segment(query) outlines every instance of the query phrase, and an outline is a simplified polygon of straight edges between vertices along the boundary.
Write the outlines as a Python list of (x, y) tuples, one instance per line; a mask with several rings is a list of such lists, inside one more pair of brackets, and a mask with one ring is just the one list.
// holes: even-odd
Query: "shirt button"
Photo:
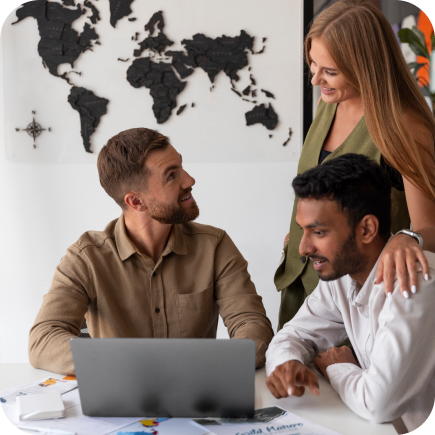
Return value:
[(158, 313), (160, 312), (160, 309), (159, 308), (155, 308), (155, 312)]
[(153, 272), (152, 277), (155, 277), (156, 276), (156, 272)]

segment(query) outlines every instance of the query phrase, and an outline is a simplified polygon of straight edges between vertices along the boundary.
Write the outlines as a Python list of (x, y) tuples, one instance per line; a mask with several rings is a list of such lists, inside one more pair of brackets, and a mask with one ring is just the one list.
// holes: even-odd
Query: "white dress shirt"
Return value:
[(339, 394), (344, 402), (359, 416), (377, 423), (391, 421), (401, 416), (409, 431), (419, 427), (429, 416), (434, 406), (435, 388), (435, 253), (424, 251), (430, 267), (429, 281), (425, 281), (418, 262), (418, 291), (407, 300), (401, 295), (397, 279), (394, 284), (394, 291), (391, 298), (386, 298), (383, 284), (374, 285), (377, 268), (377, 263), (359, 293), (354, 281), (347, 275), (337, 280), (328, 282), (320, 281), (313, 293), (307, 298), (296, 316), (279, 331), (273, 339), (266, 354), (266, 369), (268, 377), (277, 366), (289, 360), (297, 360), (306, 365), (320, 352), (341, 344), (348, 336), (361, 366), (348, 363), (332, 364), (326, 370), (332, 386)]

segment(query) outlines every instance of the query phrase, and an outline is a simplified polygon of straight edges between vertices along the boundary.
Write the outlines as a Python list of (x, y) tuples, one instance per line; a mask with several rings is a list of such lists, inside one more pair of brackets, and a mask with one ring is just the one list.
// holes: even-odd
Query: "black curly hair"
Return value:
[(317, 199), (327, 199), (337, 202), (343, 211), (348, 217), (349, 225), (354, 229), (363, 217), (370, 214), (376, 216), (379, 221), (379, 236), (385, 239), (390, 238), (391, 218), (391, 186), (387, 175), (380, 165), (363, 155), (359, 154), (349, 153), (325, 162), (295, 177), (292, 183), (295, 193), (300, 199), (312, 198)]

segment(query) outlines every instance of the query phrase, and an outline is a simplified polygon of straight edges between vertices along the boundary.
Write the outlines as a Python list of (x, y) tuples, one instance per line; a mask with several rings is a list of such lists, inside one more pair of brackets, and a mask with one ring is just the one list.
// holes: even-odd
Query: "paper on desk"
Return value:
[(193, 420), (185, 418), (144, 418), (137, 422), (121, 429), (110, 433), (109, 435), (136, 435), (140, 434), (167, 435), (204, 435), (210, 432), (209, 430), (195, 423)]
[[(89, 417), (83, 415), (81, 407), (78, 388), (68, 392), (62, 396), (66, 410), (64, 419), (41, 420), (37, 422), (37, 426), (42, 428), (60, 430), (76, 433), (78, 435), (100, 435), (137, 432), (148, 433), (162, 435), (202, 435), (209, 432), (196, 424), (192, 420), (184, 419), (165, 419), (165, 423), (156, 421), (160, 426), (152, 425), (153, 419), (139, 419), (136, 417), (131, 418), (109, 417)], [(26, 426), (31, 426), (35, 424), (34, 422), (19, 422), (16, 403), (14, 403), (3, 407), (7, 418), (15, 425)]]
[[(65, 414), (65, 418), (38, 421), (37, 426), (42, 428), (62, 430), (75, 433), (78, 435), (88, 435), (91, 433), (94, 435), (103, 435), (126, 426), (138, 420), (138, 418), (97, 418), (84, 416), (81, 407), (79, 393), (78, 389), (74, 387), (74, 383), (69, 383), (69, 388), (75, 388), (61, 393), (66, 409)], [(35, 424), (34, 422), (21, 422), (18, 417), (17, 404), (15, 399), (19, 392), (26, 392), (31, 395), (35, 388), (35, 392), (40, 393), (39, 389), (35, 387), (47, 380), (44, 378), (43, 380), (5, 391), (0, 393), (0, 397), (2, 397), (9, 400), (2, 403), (2, 408), (6, 416), (11, 423), (15, 425), (25, 426), (27, 425), (31, 426)], [(51, 391), (55, 390), (50, 387), (39, 387)], [(67, 387), (62, 381), (58, 384), (66, 389)], [(59, 385), (51, 382), (51, 386)], [(75, 383), (77, 387), (76, 381), (70, 381)]]
[[(65, 410), (65, 418), (48, 420), (40, 420), (37, 422), (37, 426), (42, 428), (58, 430), (76, 433), (78, 435), (105, 435), (128, 425), (138, 420), (138, 418), (122, 418), (88, 417), (83, 415), (80, 403), (72, 406)], [(35, 422), (19, 422), (20, 426), (34, 426)], [(68, 393), (63, 396), (64, 402), (68, 402)]]
[(286, 435), (341, 435), (334, 431), (323, 427), (304, 419), (281, 408), (275, 406), (256, 410), (253, 419), (222, 419), (218, 418), (194, 419), (194, 421), (203, 426), (207, 431), (217, 435), (247, 435), (255, 434)]
[(36, 382), (31, 383), (11, 389), (0, 392), (0, 403), (3, 405), (8, 405), (15, 404), (17, 396), (32, 394), (36, 394), (56, 392), (63, 394), (76, 388), (77, 388), (77, 382), (75, 377), (68, 376), (61, 378), (44, 378)]

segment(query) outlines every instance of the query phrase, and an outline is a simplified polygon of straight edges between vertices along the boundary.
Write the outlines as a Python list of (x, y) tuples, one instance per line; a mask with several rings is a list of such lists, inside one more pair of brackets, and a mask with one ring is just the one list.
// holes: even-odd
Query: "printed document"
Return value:
[[(89, 417), (82, 414), (79, 392), (75, 378), (62, 383), (65, 378), (58, 379), (49, 378), (19, 387), (0, 392), (1, 403), (3, 411), (10, 422), (15, 425), (26, 426), (35, 426), (47, 429), (71, 432), (81, 435), (128, 435), (132, 434), (175, 435), (207, 435), (208, 430), (195, 423), (191, 419), (181, 418), (146, 418), (130, 417), (126, 418), (116, 417)], [(65, 418), (23, 422), (19, 421), (16, 397), (20, 395), (31, 394), (36, 394), (58, 390), (61, 394), (65, 407)]]
[(137, 435), (141, 434), (166, 435), (204, 435), (209, 433), (209, 430), (195, 423), (192, 419), (184, 418), (144, 418), (137, 422), (121, 429), (110, 433), (109, 435)]
[(3, 405), (11, 405), (16, 403), (16, 397), (19, 396), (31, 394), (36, 394), (58, 392), (64, 394), (72, 390), (77, 388), (77, 382), (75, 377), (71, 376), (66, 376), (62, 378), (44, 378), (38, 381), (0, 392), (0, 403)]
[(313, 423), (287, 411), (279, 407), (275, 406), (256, 410), (253, 419), (230, 419), (218, 418), (194, 419), (194, 421), (201, 425), (214, 435), (279, 435), (340, 435), (339, 433)]

